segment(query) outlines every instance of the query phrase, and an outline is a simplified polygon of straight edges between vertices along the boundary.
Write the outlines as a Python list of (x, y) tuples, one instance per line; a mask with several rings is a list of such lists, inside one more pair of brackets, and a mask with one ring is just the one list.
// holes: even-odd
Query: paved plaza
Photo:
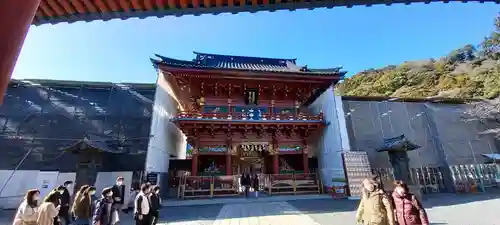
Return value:
[[(355, 225), (355, 210), (358, 202), (350, 200), (336, 200), (324, 199), (306, 200), (302, 199), (294, 201), (250, 201), (246, 203), (236, 203), (205, 205), (170, 207), (165, 207), (161, 213), (161, 225), (338, 225)], [(442, 195), (428, 196), (424, 203), (429, 215), (432, 225), (500, 225), (500, 194), (496, 193), (465, 195)], [(14, 213), (13, 209), (0, 212), (0, 225), (10, 225)], [(134, 224), (130, 215), (125, 215), (121, 224), (128, 225)]]
[[(258, 202), (217, 205), (169, 207), (163, 210), (162, 223), (170, 225), (338, 225), (355, 225), (355, 210), (359, 201), (343, 200), (329, 200), (304, 200), (280, 202)], [(424, 201), (432, 225), (500, 225), (500, 194), (496, 193), (489, 194), (465, 195), (450, 194), (430, 196)]]

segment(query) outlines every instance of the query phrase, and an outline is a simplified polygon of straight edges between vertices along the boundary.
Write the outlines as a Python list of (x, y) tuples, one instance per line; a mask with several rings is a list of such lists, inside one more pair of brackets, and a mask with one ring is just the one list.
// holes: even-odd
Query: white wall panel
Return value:
[(321, 173), (322, 180), (324, 185), (330, 187), (332, 186), (332, 179), (337, 178), (345, 179), (345, 176), (343, 166), (342, 155), (341, 157), (342, 150), (349, 150), (349, 142), (347, 132), (345, 125), (345, 119), (342, 107), (342, 103), (338, 97), (334, 96), (333, 88), (330, 88), (322, 94), (311, 106), (311, 107), (316, 113), (323, 112), (324, 118), (327, 124), (319, 138), (317, 138), (317, 143), (312, 145), (316, 147), (315, 151), (318, 158), (319, 170)]
[(151, 126), (151, 136), (148, 149), (146, 164), (146, 171), (164, 173), (168, 172), (170, 156), (171, 155), (175, 156), (176, 158), (185, 159), (186, 155), (186, 150), (185, 137), (182, 133), (171, 120), (177, 113), (177, 108), (178, 104), (172, 89), (168, 83), (165, 76), (159, 71), (155, 96)]

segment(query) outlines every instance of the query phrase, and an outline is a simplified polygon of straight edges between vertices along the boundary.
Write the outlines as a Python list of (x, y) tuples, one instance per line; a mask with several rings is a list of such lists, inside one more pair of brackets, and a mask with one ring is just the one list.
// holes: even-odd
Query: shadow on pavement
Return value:
[(423, 203), (424, 207), (428, 208), (446, 206), (459, 205), (473, 202), (482, 201), (492, 200), (500, 198), (500, 190), (492, 190), (484, 193), (478, 193), (456, 194), (433, 194), (425, 196)]
[(170, 208), (163, 208), (160, 213), (160, 223), (167, 223), (189, 221), (197, 221), (195, 224), (199, 225), (210, 224), (215, 220), (221, 209), (224, 205), (201, 205), (199, 206), (182, 206)]
[[(352, 212), (356, 210), (360, 200), (349, 200), (313, 199), (311, 200), (295, 200), (286, 202), (299, 210), (292, 211), (288, 209), (280, 209), (268, 211), (257, 209), (259, 207), (263, 207), (267, 204), (274, 204), (271, 202), (259, 202), (237, 203), (240, 204), (249, 205), (250, 210), (255, 205), (256, 211), (251, 214), (255, 217), (262, 216), (304, 214), (319, 214), (329, 215), (346, 212)], [(184, 206), (174, 207), (168, 207), (162, 210), (160, 218), (162, 222), (175, 222), (196, 221), (196, 224), (211, 224), (216, 218), (224, 205), (220, 204), (218, 205)], [(435, 194), (425, 196), (423, 203), (426, 208), (448, 206), (465, 204), (473, 202), (491, 200), (500, 198), (500, 191), (491, 191), (487, 193), (465, 194)], [(444, 225), (448, 223), (430, 223), (434, 225)], [(235, 218), (240, 218), (238, 214)], [(240, 214), (245, 215), (246, 213)]]
[(292, 201), (288, 201), (289, 205), (290, 204), (305, 214), (328, 213), (348, 212), (356, 210), (359, 204), (359, 200), (353, 200), (341, 199), (339, 200), (314, 200)]

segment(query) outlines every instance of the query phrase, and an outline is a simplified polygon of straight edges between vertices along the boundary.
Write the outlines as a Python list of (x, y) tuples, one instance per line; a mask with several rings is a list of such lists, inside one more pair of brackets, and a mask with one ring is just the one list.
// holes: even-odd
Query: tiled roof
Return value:
[(196, 56), (193, 60), (189, 61), (185, 60), (181, 60), (165, 57), (160, 55), (156, 55), (157, 59), (152, 59), (154, 66), (163, 65), (174, 67), (190, 68), (209, 69), (218, 69), (239, 70), (250, 71), (267, 72), (290, 73), (309, 75), (326, 75), (324, 76), (332, 75), (341, 76), (345, 75), (346, 71), (341, 71), (342, 67), (338, 67), (327, 69), (310, 69), (305, 66), (298, 66), (296, 63), (296, 59), (274, 58), (251, 57), (210, 54), (194, 52)]

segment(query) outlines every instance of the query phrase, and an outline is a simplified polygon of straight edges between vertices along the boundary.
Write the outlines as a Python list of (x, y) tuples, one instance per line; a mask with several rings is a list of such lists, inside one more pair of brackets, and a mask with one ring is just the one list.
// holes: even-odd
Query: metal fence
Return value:
[[(499, 172), (498, 165), (496, 164), (469, 164), (465, 165), (455, 165), (449, 167), (452, 175), (454, 185), (455, 185), (454, 189), (458, 192), (464, 192), (485, 191), (489, 188), (497, 187), (497, 176)], [(411, 168), (410, 172), (412, 183), (418, 185), (422, 193), (426, 194), (444, 192), (446, 189), (442, 173), (440, 172), (439, 168), (427, 167), (423, 167), (421, 168)], [(394, 180), (394, 173), (392, 168), (372, 168), (373, 173), (379, 175), (383, 183), (385, 188), (391, 188)]]

